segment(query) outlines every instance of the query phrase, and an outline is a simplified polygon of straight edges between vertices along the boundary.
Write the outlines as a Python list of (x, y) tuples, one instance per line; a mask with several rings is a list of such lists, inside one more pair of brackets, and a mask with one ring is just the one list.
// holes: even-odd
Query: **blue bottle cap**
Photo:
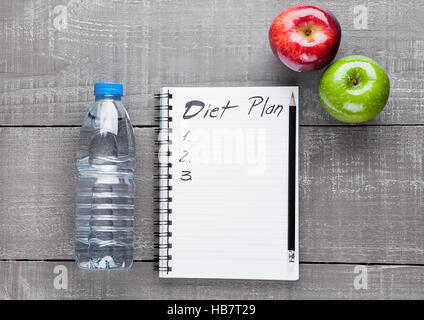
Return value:
[(96, 83), (94, 89), (94, 94), (97, 95), (108, 95), (119, 96), (123, 96), (123, 86), (122, 84), (114, 83)]

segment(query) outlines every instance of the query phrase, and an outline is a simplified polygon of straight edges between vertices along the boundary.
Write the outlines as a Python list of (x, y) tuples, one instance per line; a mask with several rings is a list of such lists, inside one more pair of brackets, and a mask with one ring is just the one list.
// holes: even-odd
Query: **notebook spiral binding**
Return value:
[(158, 254), (155, 257), (155, 263), (154, 270), (168, 273), (172, 271), (170, 250), (172, 247), (171, 239), (172, 235), (170, 228), (172, 225), (172, 221), (171, 217), (172, 211), (171, 205), (172, 201), (171, 192), (172, 194), (172, 176), (171, 172), (172, 164), (168, 161), (172, 153), (171, 150), (172, 141), (169, 139), (169, 135), (172, 131), (170, 124), (173, 120), (171, 116), (172, 106), (170, 103), (173, 95), (168, 92), (155, 95), (155, 99), (160, 103), (154, 107), (158, 114), (154, 121), (160, 126), (156, 130), (158, 137), (156, 144), (156, 152), (155, 173), (154, 177), (156, 182), (154, 190), (157, 195), (154, 199), (156, 203), (155, 210), (155, 215), (156, 219), (155, 224), (157, 230), (154, 234), (155, 238), (154, 248), (158, 250)]

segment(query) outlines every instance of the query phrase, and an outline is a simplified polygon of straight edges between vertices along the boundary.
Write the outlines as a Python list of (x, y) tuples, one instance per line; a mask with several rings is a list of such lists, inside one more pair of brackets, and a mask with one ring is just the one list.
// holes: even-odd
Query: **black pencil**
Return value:
[(296, 203), (296, 144), (297, 126), (296, 121), (297, 115), (295, 98), (294, 97), (294, 93), (292, 93), (289, 109), (289, 165), (288, 180), (289, 184), (288, 189), (289, 190), (288, 197), (288, 242), (289, 262), (293, 263), (295, 260), (295, 233)]

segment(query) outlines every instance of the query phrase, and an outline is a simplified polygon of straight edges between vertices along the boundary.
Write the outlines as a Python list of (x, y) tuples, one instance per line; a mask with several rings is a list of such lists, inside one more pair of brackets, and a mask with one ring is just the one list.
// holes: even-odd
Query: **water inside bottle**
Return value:
[(77, 264), (83, 269), (125, 269), (131, 266), (133, 259), (134, 198), (135, 194), (134, 172), (136, 163), (135, 154), (135, 143), (133, 129), (126, 111), (119, 98), (115, 97), (105, 97), (99, 96), (85, 117), (80, 134), (80, 142), (77, 162), (78, 172), (78, 178), (76, 190), (76, 216), (75, 247)]

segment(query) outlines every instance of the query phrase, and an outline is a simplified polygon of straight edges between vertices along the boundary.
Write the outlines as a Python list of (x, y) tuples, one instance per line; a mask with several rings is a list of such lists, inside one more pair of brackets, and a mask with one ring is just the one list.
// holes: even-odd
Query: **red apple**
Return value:
[(308, 4), (300, 4), (286, 9), (277, 16), (271, 25), (269, 32), (269, 41), (274, 54), (281, 62), (291, 69), (298, 72), (316, 70), (324, 67), (330, 63), (336, 55), (341, 41), (341, 30), (339, 22), (331, 12), (319, 6)]

